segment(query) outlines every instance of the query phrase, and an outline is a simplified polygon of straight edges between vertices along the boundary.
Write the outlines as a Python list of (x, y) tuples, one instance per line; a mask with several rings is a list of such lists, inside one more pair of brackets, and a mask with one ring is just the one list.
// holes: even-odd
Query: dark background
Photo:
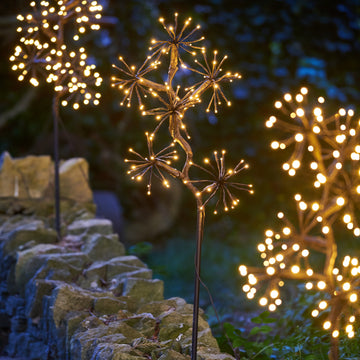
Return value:
[[(253, 183), (255, 191), (253, 196), (243, 193), (238, 209), (226, 216), (208, 215), (205, 235), (204, 256), (204, 277), (214, 282), (213, 289), (230, 292), (237, 300), (239, 287), (233, 285), (229, 279), (237, 278), (236, 264), (246, 261), (255, 262), (253, 249), (278, 210), (288, 208), (289, 200), (300, 183), (287, 177), (279, 168), (287, 155), (270, 151), (269, 144), (275, 133), (265, 129), (264, 122), (272, 114), (274, 101), (280, 98), (285, 91), (296, 92), (303, 86), (308, 86), (312, 97), (322, 95), (327, 98), (327, 114), (341, 106), (351, 106), (356, 109), (360, 99), (360, 0), (279, 0), (235, 1), (217, 0), (205, 1), (135, 0), (129, 1), (103, 0), (105, 21), (101, 31), (86, 39), (86, 46), (104, 78), (101, 105), (96, 108), (84, 108), (77, 112), (63, 110), (60, 143), (61, 158), (81, 156), (89, 160), (92, 189), (111, 190), (117, 194), (124, 211), (126, 242), (129, 248), (145, 257), (171, 285), (169, 295), (190, 296), (193, 287), (187, 284), (180, 286), (177, 280), (191, 278), (193, 243), (195, 224), (195, 203), (185, 189), (174, 184), (172, 191), (156, 190), (151, 198), (145, 197), (145, 186), (133, 183), (127, 177), (124, 161), (129, 145), (140, 152), (145, 148), (143, 131), (155, 129), (153, 119), (140, 117), (135, 106), (130, 110), (119, 106), (121, 95), (109, 86), (112, 70), (111, 65), (120, 54), (131, 63), (140, 64), (145, 58), (151, 37), (162, 32), (158, 17), (162, 16), (172, 23), (174, 12), (179, 12), (180, 19), (191, 16), (194, 24), (201, 24), (207, 46), (229, 56), (225, 69), (241, 72), (243, 78), (225, 89), (233, 107), (220, 109), (219, 114), (207, 114), (202, 110), (188, 111), (186, 120), (191, 134), (196, 159), (200, 160), (215, 149), (227, 148), (231, 164), (244, 157), (251, 166), (243, 180)], [(35, 89), (26, 83), (19, 83), (10, 68), (8, 59), (18, 41), (15, 15), (29, 12), (28, 1), (8, 0), (0, 3), (0, 34), (1, 38), (0, 77), (0, 151), (8, 150), (14, 157), (30, 154), (52, 154), (51, 89), (45, 85)]]

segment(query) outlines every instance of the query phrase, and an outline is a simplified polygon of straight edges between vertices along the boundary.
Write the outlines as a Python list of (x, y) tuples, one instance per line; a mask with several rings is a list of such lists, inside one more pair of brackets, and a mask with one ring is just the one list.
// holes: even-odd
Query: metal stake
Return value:
[(55, 228), (57, 236), (59, 242), (61, 238), (60, 221), (60, 192), (59, 169), (59, 136), (58, 132), (59, 116), (59, 101), (57, 95), (53, 99), (53, 116), (54, 138), (54, 185), (55, 207)]
[(197, 237), (196, 241), (195, 264), (195, 270), (194, 293), (194, 298), (193, 319), (192, 342), (191, 360), (197, 360), (197, 351), (198, 329), (199, 303), (200, 283), (201, 257), (201, 251), (204, 229), (205, 211), (201, 204), (197, 203)]

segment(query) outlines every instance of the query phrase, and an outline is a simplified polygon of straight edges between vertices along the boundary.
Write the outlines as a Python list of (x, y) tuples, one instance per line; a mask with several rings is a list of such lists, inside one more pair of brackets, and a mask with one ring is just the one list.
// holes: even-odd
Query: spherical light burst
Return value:
[(102, 84), (102, 79), (94, 64), (90, 64), (84, 47), (75, 46), (65, 38), (65, 32), (73, 32), (76, 41), (88, 30), (98, 30), (101, 17), (102, 6), (95, 1), (85, 0), (77, 0), (73, 1), (67, 0), (31, 2), (32, 13), (24, 16), (20, 15), (17, 18), (21, 25), (17, 30), (21, 37), (10, 59), (12, 70), (19, 73), (18, 80), (22, 81), (27, 78), (31, 85), (39, 86), (42, 79), (52, 84), (56, 96), (64, 106), (72, 105), (74, 109), (78, 109), (80, 103), (98, 105), (101, 95), (95, 89)]

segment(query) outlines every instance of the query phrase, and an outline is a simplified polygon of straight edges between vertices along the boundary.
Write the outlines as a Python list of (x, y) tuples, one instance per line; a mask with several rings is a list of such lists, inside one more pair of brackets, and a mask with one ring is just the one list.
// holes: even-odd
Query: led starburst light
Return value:
[[(192, 360), (196, 359), (199, 298), (200, 254), (204, 228), (205, 210), (215, 199), (215, 213), (221, 208), (226, 212), (240, 203), (235, 193), (244, 190), (252, 193), (251, 185), (240, 183), (234, 178), (249, 166), (242, 160), (232, 169), (225, 168), (225, 152), (214, 152), (215, 166), (207, 159), (204, 167), (196, 164), (186, 124), (186, 114), (191, 108), (200, 106), (206, 92), (211, 94), (206, 111), (218, 112), (218, 107), (224, 102), (229, 106), (231, 105), (222, 88), (223, 84), (241, 78), (240, 74), (222, 70), (226, 57), (225, 55), (219, 62), (216, 50), (210, 63), (207, 57), (205, 48), (199, 45), (205, 38), (197, 34), (201, 26), (191, 27), (191, 18), (186, 19), (181, 27), (178, 21), (178, 14), (175, 14), (174, 24), (167, 24), (163, 18), (158, 19), (166, 32), (166, 39), (151, 39), (150, 53), (141, 66), (129, 65), (119, 56), (119, 63), (113, 66), (117, 73), (112, 78), (112, 86), (124, 93), (120, 105), (132, 106), (133, 98), (137, 100), (142, 115), (154, 118), (155, 122), (154, 130), (147, 133), (148, 154), (144, 156), (131, 149), (132, 158), (125, 160), (131, 166), (128, 172), (134, 180), (147, 179), (147, 193), (151, 195), (151, 181), (158, 177), (167, 189), (171, 185), (166, 174), (178, 179), (190, 190), (196, 200), (197, 212), (197, 238), (193, 325)], [(162, 150), (154, 151), (155, 141), (158, 132), (167, 128), (170, 142)], [(190, 79), (193, 83), (187, 86), (175, 85), (175, 76), (184, 69), (192, 75)], [(208, 178), (193, 178), (191, 169), (200, 169)], [(155, 73), (162, 73), (163, 82), (152, 81)], [(198, 51), (203, 60), (197, 61)], [(194, 66), (188, 65), (192, 61)]]

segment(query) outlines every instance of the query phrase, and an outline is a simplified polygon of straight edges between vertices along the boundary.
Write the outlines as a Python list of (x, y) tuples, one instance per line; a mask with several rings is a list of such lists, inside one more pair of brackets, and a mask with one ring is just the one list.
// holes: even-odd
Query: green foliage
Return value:
[(271, 359), (273, 353), (274, 339), (268, 335), (272, 332), (273, 328), (267, 324), (275, 323), (276, 319), (270, 317), (268, 312), (266, 311), (251, 319), (251, 320), (256, 326), (252, 327), (250, 331), (246, 334), (247, 330), (243, 328), (237, 328), (233, 325), (229, 323), (223, 324), (224, 334), (218, 338), (219, 345), (223, 351), (227, 351), (235, 355), (237, 359), (255, 359), (264, 360)]
[[(316, 292), (313, 293), (305, 292), (301, 286), (294, 287), (289, 301), (275, 314), (271, 314), (267, 311), (261, 313), (251, 319), (251, 326), (246, 326), (236, 325), (229, 323), (224, 323), (221, 335), (217, 336), (218, 343), (221, 349), (233, 355), (240, 360), (270, 360), (274, 359), (289, 360), (324, 360), (328, 359), (328, 352), (330, 344), (330, 335), (319, 326), (321, 319), (313, 319), (310, 314), (310, 310), (319, 297)], [(352, 340), (345, 337), (340, 339), (340, 359), (354, 360), (359, 358), (360, 349), (359, 336)]]
[(141, 258), (146, 259), (150, 254), (153, 249), (153, 245), (151, 243), (147, 242), (141, 242), (139, 243), (138, 243), (129, 247), (128, 252), (129, 254), (137, 256)]

